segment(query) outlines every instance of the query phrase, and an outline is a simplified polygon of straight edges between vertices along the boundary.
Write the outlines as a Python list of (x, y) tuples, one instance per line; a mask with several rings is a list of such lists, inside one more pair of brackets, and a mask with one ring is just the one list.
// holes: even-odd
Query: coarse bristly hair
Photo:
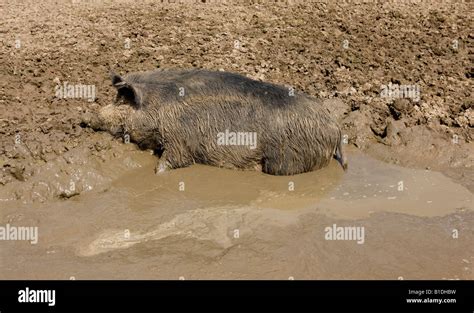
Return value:
[[(289, 88), (248, 78), (234, 73), (196, 69), (186, 70), (174, 69), (132, 73), (122, 76), (111, 73), (112, 83), (117, 90), (117, 102), (101, 109), (98, 118), (99, 122), (96, 128), (106, 130), (114, 134), (129, 134), (131, 140), (142, 148), (158, 150), (161, 155), (160, 162), (170, 168), (180, 168), (196, 163), (242, 169), (250, 169), (261, 168), (263, 172), (275, 175), (293, 175), (325, 167), (334, 156), (346, 170), (347, 164), (342, 149), (341, 130), (321, 101), (299, 92), (292, 93)], [(219, 145), (217, 140), (218, 134), (226, 131), (256, 133), (257, 144), (254, 150), (244, 145)]]

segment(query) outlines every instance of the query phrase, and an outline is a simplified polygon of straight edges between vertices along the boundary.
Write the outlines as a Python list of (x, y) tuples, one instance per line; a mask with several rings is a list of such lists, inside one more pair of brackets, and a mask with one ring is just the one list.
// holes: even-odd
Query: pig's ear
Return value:
[(124, 78), (112, 71), (110, 71), (110, 75), (112, 82), (113, 86), (117, 89), (119, 98), (122, 98), (129, 103), (132, 107), (141, 108), (143, 105), (143, 93), (141, 90), (141, 85), (136, 83), (131, 83), (127, 82)]
[(112, 83), (114, 86), (119, 83), (124, 81), (122, 77), (114, 72), (112, 71), (110, 71), (110, 76)]
[(117, 88), (118, 93), (118, 97), (122, 98), (132, 106), (132, 107), (139, 108), (143, 107), (143, 94), (142, 92), (139, 84), (131, 84), (127, 82), (123, 81), (119, 82), (113, 85)]

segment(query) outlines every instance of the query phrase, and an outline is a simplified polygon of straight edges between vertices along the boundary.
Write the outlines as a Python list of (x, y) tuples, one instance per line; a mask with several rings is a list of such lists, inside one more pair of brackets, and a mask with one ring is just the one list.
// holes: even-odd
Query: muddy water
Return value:
[[(38, 226), (39, 242), (33, 245), (25, 241), (0, 241), (1, 279), (119, 279), (268, 279), (414, 279), (473, 279), (472, 266), (474, 259), (474, 230), (473, 195), (466, 189), (437, 172), (409, 169), (383, 163), (353, 150), (349, 151), (350, 169), (344, 174), (336, 162), (321, 170), (291, 177), (275, 177), (256, 172), (234, 171), (199, 165), (154, 175), (155, 157), (132, 149), (107, 162), (68, 162), (82, 187), (80, 194), (64, 199), (57, 198), (33, 202), (13, 200), (1, 192), (0, 225)], [(354, 227), (364, 230), (363, 240), (346, 237), (341, 240), (327, 240), (328, 228)], [(38, 177), (54, 185), (54, 175), (46, 168)]]

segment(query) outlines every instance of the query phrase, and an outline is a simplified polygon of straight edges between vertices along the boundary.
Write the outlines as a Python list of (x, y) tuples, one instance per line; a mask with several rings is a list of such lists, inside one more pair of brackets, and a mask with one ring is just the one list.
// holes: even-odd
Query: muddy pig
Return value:
[(88, 116), (84, 122), (96, 130), (105, 130), (117, 136), (127, 136), (142, 149), (153, 149), (160, 157), (156, 170), (160, 171), (184, 167), (197, 163), (236, 169), (259, 169), (266, 173), (274, 175), (293, 175), (318, 169), (327, 165), (334, 156), (345, 170), (348, 166), (342, 150), (341, 130), (321, 101), (283, 86), (254, 80), (234, 73), (196, 69), (186, 70), (169, 69), (126, 74), (124, 77), (111, 73), (112, 83), (117, 90), (116, 102), (101, 109), (98, 115)]

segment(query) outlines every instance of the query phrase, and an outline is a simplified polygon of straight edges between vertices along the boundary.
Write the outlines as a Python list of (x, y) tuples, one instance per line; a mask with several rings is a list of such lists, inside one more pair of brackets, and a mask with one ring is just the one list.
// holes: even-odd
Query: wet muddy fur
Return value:
[[(117, 135), (129, 134), (130, 140), (137, 143), (141, 148), (159, 151), (161, 155), (158, 168), (162, 169), (183, 167), (196, 163), (239, 169), (250, 169), (261, 168), (263, 172), (274, 175), (290, 175), (302, 173), (321, 168), (327, 165), (334, 156), (345, 170), (347, 165), (342, 149), (341, 130), (321, 101), (299, 92), (294, 92), (291, 88), (254, 80), (238, 74), (194, 69), (195, 70), (162, 70), (129, 74), (122, 77), (112, 73), (112, 82), (118, 91), (116, 103), (102, 108), (94, 127), (105, 130)], [(253, 134), (256, 138), (256, 145), (240, 144), (220, 144), (217, 138), (225, 133), (242, 134)]]

